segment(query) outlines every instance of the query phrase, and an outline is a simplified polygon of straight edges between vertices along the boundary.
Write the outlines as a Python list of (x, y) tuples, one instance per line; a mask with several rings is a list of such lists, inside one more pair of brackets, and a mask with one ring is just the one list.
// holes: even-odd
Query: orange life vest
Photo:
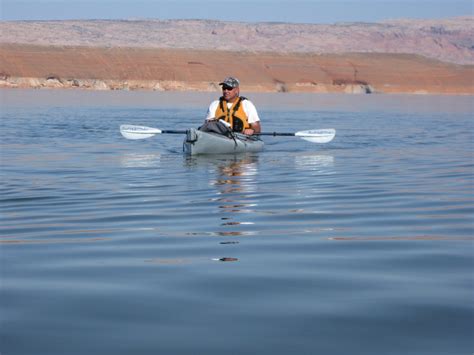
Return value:
[(250, 128), (250, 126), (248, 122), (248, 118), (243, 108), (242, 102), (247, 99), (244, 97), (239, 97), (233, 104), (229, 109), (226, 101), (222, 96), (219, 100), (219, 104), (216, 110), (215, 115), (216, 119), (223, 119), (231, 125), (233, 131), (241, 132), (245, 129)]

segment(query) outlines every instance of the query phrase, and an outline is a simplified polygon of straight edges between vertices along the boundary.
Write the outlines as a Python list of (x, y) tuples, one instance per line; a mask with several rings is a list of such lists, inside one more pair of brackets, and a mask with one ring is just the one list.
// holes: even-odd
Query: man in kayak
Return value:
[(222, 86), (222, 97), (218, 100), (213, 101), (210, 105), (206, 117), (206, 121), (215, 121), (222, 120), (226, 122), (233, 131), (250, 135), (257, 134), (261, 132), (260, 120), (255, 106), (252, 102), (244, 97), (240, 96), (239, 85), (239, 80), (233, 77), (228, 77), (218, 84)]

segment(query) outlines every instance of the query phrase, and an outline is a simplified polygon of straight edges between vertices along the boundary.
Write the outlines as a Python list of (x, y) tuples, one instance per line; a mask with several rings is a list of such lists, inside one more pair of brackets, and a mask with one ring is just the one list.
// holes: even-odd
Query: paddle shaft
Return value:
[[(257, 133), (254, 135), (269, 136), (295, 136), (295, 133), (288, 133), (270, 132), (260, 132), (262, 133)], [(161, 130), (161, 133), (164, 134), (185, 134), (188, 132), (184, 130)]]
[(260, 132), (262, 133), (257, 133), (254, 135), (269, 136), (295, 136), (295, 133), (288, 133), (270, 132)]
[[(290, 133), (268, 132), (263, 132), (259, 133), (255, 133), (254, 135), (265, 136), (295, 136), (295, 133)], [(178, 130), (162, 130), (161, 133), (164, 134), (186, 134), (187, 132), (188, 131)]]
[(188, 132), (185, 130), (161, 130), (161, 133), (166, 134), (185, 134)]

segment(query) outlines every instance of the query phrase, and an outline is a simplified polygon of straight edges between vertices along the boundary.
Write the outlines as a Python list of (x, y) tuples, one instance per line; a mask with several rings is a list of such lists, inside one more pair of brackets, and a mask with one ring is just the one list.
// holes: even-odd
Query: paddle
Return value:
[[(257, 134), (261, 136), (295, 136), (314, 143), (328, 143), (334, 138), (336, 133), (335, 129), (317, 129), (311, 130), (300, 131), (293, 133), (265, 132)], [(133, 140), (150, 138), (158, 134), (186, 134), (187, 131), (183, 130), (160, 130), (160, 129), (143, 126), (127, 125), (120, 125), (120, 132), (125, 138)]]

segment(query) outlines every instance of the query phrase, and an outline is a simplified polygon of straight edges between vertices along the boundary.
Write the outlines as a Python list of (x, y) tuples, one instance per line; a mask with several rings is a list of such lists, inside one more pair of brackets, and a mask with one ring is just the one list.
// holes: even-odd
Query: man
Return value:
[(219, 83), (222, 87), (222, 97), (218, 100), (212, 102), (209, 107), (206, 119), (207, 121), (218, 120), (223, 120), (229, 124), (233, 131), (243, 133), (247, 135), (257, 134), (261, 132), (260, 120), (256, 109), (253, 103), (244, 97), (238, 96), (240, 95), (239, 86), (239, 80), (233, 77), (226, 77), (223, 82)]

